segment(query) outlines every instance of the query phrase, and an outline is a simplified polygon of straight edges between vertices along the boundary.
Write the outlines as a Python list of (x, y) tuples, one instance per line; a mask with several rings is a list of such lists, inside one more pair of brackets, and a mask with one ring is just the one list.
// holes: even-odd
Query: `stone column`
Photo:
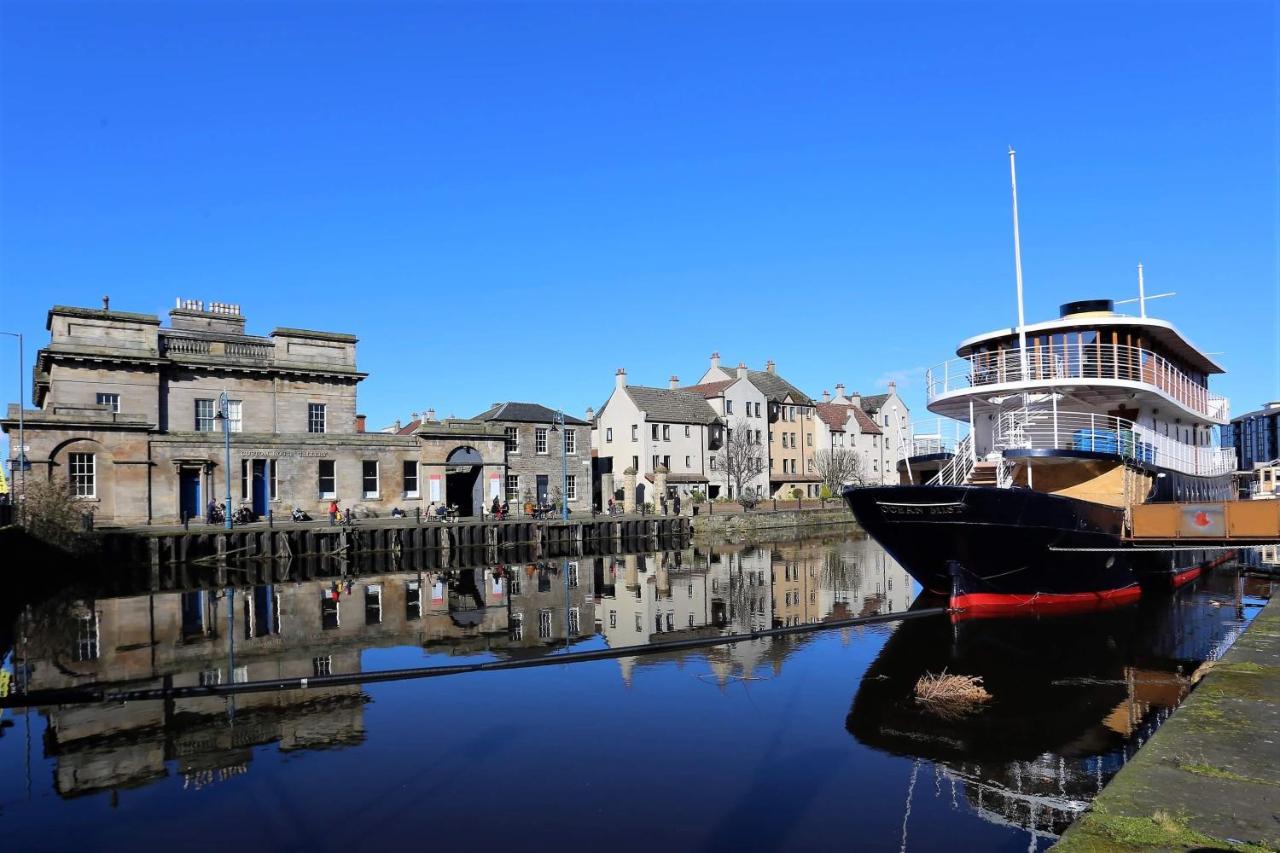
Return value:
[(636, 555), (628, 555), (623, 558), (625, 568), (624, 573), (624, 585), (626, 589), (634, 591), (639, 588), (638, 569), (638, 563), (639, 557)]
[(599, 496), (601, 509), (603, 510), (607, 509), (609, 500), (613, 497), (615, 491), (614, 480), (614, 475), (611, 473), (605, 473), (601, 475), (601, 495)]
[(662, 596), (669, 597), (671, 591), (668, 566), (665, 555), (657, 558), (659, 563), (656, 568), (656, 578), (657, 592)]
[(631, 514), (636, 512), (636, 502), (635, 498), (637, 473), (635, 467), (628, 467), (624, 472), (624, 488), (623, 511), (627, 514)]
[(666, 498), (667, 492), (667, 477), (669, 472), (667, 467), (660, 465), (655, 469), (654, 480), (654, 495), (652, 500), (655, 512), (661, 512), (661, 501)]

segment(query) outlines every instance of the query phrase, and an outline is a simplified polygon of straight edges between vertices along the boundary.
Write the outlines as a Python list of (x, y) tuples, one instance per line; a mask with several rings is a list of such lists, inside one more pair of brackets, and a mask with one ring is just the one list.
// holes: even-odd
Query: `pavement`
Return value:
[(1280, 598), (1273, 598), (1224, 656), (1213, 665), (1187, 700), (1106, 786), (1085, 816), (1073, 824), (1054, 848), (1054, 852), (1154, 850), (1280, 850)]

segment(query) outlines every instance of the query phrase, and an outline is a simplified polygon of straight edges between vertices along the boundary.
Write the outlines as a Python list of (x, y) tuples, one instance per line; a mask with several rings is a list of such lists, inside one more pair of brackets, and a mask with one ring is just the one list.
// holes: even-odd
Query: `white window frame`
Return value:
[(96, 397), (96, 401), (98, 405), (108, 405), (113, 413), (120, 414), (120, 394), (111, 392), (97, 392)]
[[(417, 460), (402, 460), (402, 475), (404, 487), (404, 498), (416, 498), (420, 497), (420, 479), (419, 464)], [(411, 481), (413, 488), (410, 488)]]
[(505, 482), (505, 499), (508, 503), (513, 502), (518, 502), (520, 499), (520, 478), (518, 474), (507, 474)]
[(565, 479), (566, 493), (566, 500), (571, 501), (577, 501), (578, 497), (576, 485), (576, 474), (568, 474)]
[(518, 454), (520, 451), (520, 439), (518, 427), (509, 426), (504, 428), (504, 436), (506, 452), (510, 454)]
[(611, 427), (607, 427), (605, 431), (605, 439), (606, 443), (612, 443), (613, 439), (613, 431)]
[(215, 432), (216, 401), (212, 399), (195, 399), (194, 429), (198, 432)]
[(327, 432), (327, 403), (308, 402), (307, 415), (307, 432), (314, 434), (323, 434)]
[[(380, 464), (378, 460), (362, 460), (361, 484), (362, 494), (365, 499), (378, 499), (380, 496)], [(368, 489), (368, 481), (369, 477), (367, 472), (369, 464), (373, 464), (373, 490)]]
[(239, 400), (227, 400), (227, 415), (229, 432), (235, 433), (239, 433), (243, 432), (243, 401)]
[(576, 455), (576, 430), (566, 427), (564, 433), (564, 453), (567, 455)]
[(548, 428), (544, 427), (535, 427), (535, 451), (536, 455), (548, 455), (549, 442), (548, 441)]
[(75, 497), (79, 499), (96, 499), (96, 454), (79, 452), (68, 453), (68, 471), (69, 481)]
[(638, 424), (631, 424), (631, 438), (632, 442), (638, 441)]
[(548, 639), (552, 638), (553, 625), (552, 620), (552, 612), (549, 608), (539, 609), (538, 616), (538, 639)]
[(670, 426), (665, 424), (662, 427), (662, 441), (670, 441)]
[[(336, 460), (330, 459), (321, 459), (317, 461), (317, 490), (320, 499), (335, 499), (337, 495), (337, 483)], [(327, 463), (330, 467), (330, 472), (329, 477), (331, 489), (325, 491), (324, 484), (325, 476), (323, 472), (323, 468)]]

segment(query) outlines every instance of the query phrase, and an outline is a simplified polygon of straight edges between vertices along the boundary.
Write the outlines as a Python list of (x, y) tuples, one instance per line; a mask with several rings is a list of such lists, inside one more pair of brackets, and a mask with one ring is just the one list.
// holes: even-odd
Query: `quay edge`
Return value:
[(1273, 598), (1220, 660), (1215, 663), (1184, 703), (1104, 788), (1087, 813), (1072, 825), (1053, 849), (1059, 853), (1090, 853), (1094, 851), (1201, 848), (1251, 851), (1280, 850), (1280, 706), (1280, 602)]

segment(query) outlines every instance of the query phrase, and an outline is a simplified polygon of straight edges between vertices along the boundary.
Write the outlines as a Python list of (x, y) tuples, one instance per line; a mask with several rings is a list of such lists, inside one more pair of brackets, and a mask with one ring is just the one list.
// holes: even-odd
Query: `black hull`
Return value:
[(929, 592), (950, 596), (953, 607), (972, 608), (1010, 606), (1061, 607), (1127, 604), (1139, 598), (1142, 587), (1168, 589), (1194, 578), (1214, 554), (1209, 551), (1156, 552), (1127, 549), (1122, 541), (1123, 513), (1119, 508), (1025, 489), (1001, 489), (978, 486), (893, 486), (845, 489), (844, 499), (861, 525)]

